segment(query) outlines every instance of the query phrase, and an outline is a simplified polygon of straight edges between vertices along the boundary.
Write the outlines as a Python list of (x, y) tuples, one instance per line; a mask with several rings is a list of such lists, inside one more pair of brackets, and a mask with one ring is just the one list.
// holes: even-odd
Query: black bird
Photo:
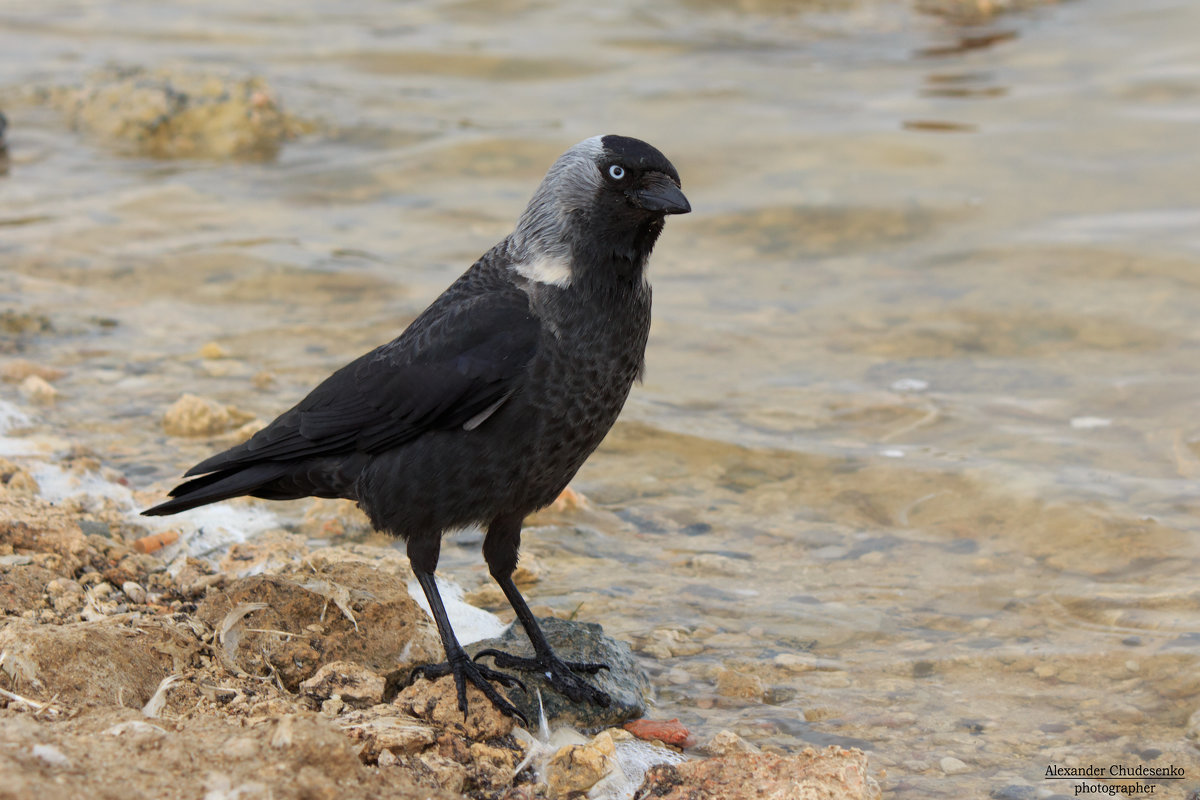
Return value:
[(448, 662), (417, 669), (412, 677), (454, 675), (460, 710), (467, 712), (465, 681), (472, 681), (503, 713), (521, 716), (487, 681), (520, 686), (518, 679), (471, 661), (455, 637), (434, 580), (443, 532), (474, 524), (487, 525), (482, 551), (491, 573), (513, 607), (534, 648), (534, 659), (487, 651), (496, 667), (541, 672), (570, 699), (608, 705), (610, 698), (574, 673), (594, 673), (605, 665), (565, 662), (555, 655), (511, 577), (516, 566), (523, 518), (554, 501), (613, 425), (643, 367), (651, 313), (651, 290), (644, 270), (667, 215), (690, 212), (676, 168), (655, 148), (635, 138), (612, 135), (592, 137), (570, 148), (550, 168), (513, 232), (480, 258), (396, 338), (335, 372), (301, 401), (246, 442), (202, 461), (184, 475), (196, 476), (170, 491), (171, 499), (142, 513), (162, 516), (241, 495), (280, 500), (310, 496), (355, 499), (377, 529), (404, 539), (414, 573), (429, 602)]

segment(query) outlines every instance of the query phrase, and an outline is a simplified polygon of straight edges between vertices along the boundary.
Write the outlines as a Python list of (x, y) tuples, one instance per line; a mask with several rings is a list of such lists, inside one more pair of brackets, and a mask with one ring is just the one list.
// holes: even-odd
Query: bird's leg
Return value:
[(490, 656), (497, 667), (542, 673), (552, 688), (576, 702), (590, 702), (606, 707), (612, 702), (610, 696), (579, 677), (576, 672), (593, 674), (609, 666), (601, 663), (563, 661), (553, 651), (530, 609), (511, 578), (518, 558), (522, 517), (498, 517), (489, 526), (483, 547), (485, 559), (492, 575), (509, 601), (527, 634), (535, 653), (533, 658), (519, 657), (493, 649), (486, 649), (476, 653), (475, 660)]
[(457, 692), (458, 706), (466, 719), (468, 709), (465, 684), (468, 680), (481, 690), (497, 709), (506, 715), (517, 718), (527, 725), (528, 721), (518, 709), (496, 691), (488, 681), (493, 680), (505, 686), (525, 686), (517, 678), (474, 663), (459, 643), (452, 629), (434, 577), (434, 572), (440, 550), (440, 537), (422, 541), (415, 538), (408, 541), (408, 553), (414, 573), (427, 599), (447, 657), (444, 663), (419, 666), (410, 673), (407, 683), (411, 684), (418, 676), (431, 680), (447, 675), (453, 675)]

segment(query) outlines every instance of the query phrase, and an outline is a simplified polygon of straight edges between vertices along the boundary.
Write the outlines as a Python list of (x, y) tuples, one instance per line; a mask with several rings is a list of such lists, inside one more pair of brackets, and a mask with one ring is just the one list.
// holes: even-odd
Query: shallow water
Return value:
[[(678, 716), (702, 734), (729, 726), (760, 745), (788, 750), (829, 742), (867, 747), (895, 797), (971, 796), (1016, 784), (1073, 793), (1042, 778), (1047, 764), (1173, 763), (1200, 772), (1186, 729), (1200, 703), (1198, 562), (1200, 223), (1195, 184), (1200, 171), (1200, 6), (1183, 0), (1079, 0), (969, 26), (914, 12), (903, 2), (584, 4), (384, 2), (163, 4), (127, 2), (0, 4), (0, 103), (10, 118), (8, 175), (0, 178), (0, 298), (5, 308), (50, 324), (3, 335), (6, 351), (67, 370), (54, 407), (26, 408), (41, 429), (92, 448), (138, 487), (163, 487), (214, 445), (164, 436), (157, 418), (185, 390), (271, 418), (332, 369), (393, 335), (474, 258), (507, 232), (548, 163), (569, 144), (601, 131), (633, 134), (659, 145), (678, 166), (696, 213), (670, 220), (653, 262), (656, 310), (646, 376), (616, 430), (575, 481), (595, 510), (528, 534), (527, 547), (545, 568), (532, 602), (592, 619), (641, 647), (656, 675), (659, 717)], [(268, 163), (150, 160), (73, 130), (29, 88), (68, 85), (109, 62), (265, 75), (289, 111), (315, 126)], [(470, 534), (446, 550), (446, 570), (467, 583), (484, 575)], [(196, 353), (216, 341), (231, 355), (214, 362)]]

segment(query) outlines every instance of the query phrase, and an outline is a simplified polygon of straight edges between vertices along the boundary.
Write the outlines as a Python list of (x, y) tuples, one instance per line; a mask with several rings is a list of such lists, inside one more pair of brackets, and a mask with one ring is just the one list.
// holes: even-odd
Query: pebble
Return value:
[(806, 672), (815, 668), (817, 664), (817, 659), (813, 656), (808, 654), (792, 653), (782, 653), (775, 656), (773, 660), (774, 664), (787, 670), (794, 673), (799, 673)]
[(18, 391), (26, 400), (39, 405), (48, 405), (56, 402), (59, 392), (52, 385), (38, 375), (29, 375), (18, 385)]
[(951, 756), (941, 758), (939, 765), (943, 772), (948, 775), (957, 775), (966, 773), (971, 771), (971, 767), (961, 760)]
[(738, 753), (755, 753), (760, 752), (759, 748), (748, 742), (736, 733), (727, 729), (722, 729), (715, 734), (706, 742), (699, 747), (700, 751), (707, 755), (717, 757), (730, 755)]
[(765, 688), (761, 678), (755, 675), (731, 669), (722, 669), (717, 672), (717, 693), (722, 696), (761, 701), (765, 693)]
[(666, 675), (668, 682), (675, 685), (684, 685), (690, 683), (692, 680), (691, 674), (681, 667), (673, 667)]
[(586, 792), (614, 768), (615, 744), (609, 731), (602, 731), (589, 742), (581, 745), (566, 745), (555, 752), (547, 766), (546, 777), (549, 794), (553, 797), (560, 797), (575, 792)]
[(65, 578), (57, 578), (48, 582), (45, 587), (46, 592), (50, 599), (52, 604), (56, 611), (65, 612), (73, 610), (81, 602), (84, 591), (81, 585), (73, 580)]
[(206, 359), (221, 359), (229, 356), (229, 352), (217, 342), (211, 341), (203, 345), (199, 351), (199, 357)]
[(63, 767), (71, 767), (71, 761), (63, 752), (53, 745), (41, 744), (32, 746), (32, 751), (33, 755), (47, 764), (52, 766)]
[(141, 604), (145, 602), (147, 595), (146, 589), (136, 582), (132, 581), (125, 581), (122, 585), (122, 591), (130, 601), (137, 604)]

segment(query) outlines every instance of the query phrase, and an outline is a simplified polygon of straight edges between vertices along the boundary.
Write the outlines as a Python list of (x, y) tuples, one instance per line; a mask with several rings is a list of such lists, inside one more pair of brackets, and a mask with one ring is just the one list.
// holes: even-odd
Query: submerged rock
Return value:
[(160, 158), (182, 157), (265, 159), (274, 158), (285, 141), (299, 134), (305, 126), (283, 112), (267, 82), (261, 77), (238, 78), (222, 74), (193, 74), (163, 69), (151, 71), (136, 67), (103, 70), (89, 76), (81, 87), (48, 91), (48, 101), (64, 110), (73, 126), (113, 142), (132, 146), (139, 154)]
[(239, 410), (231, 406), (225, 406), (213, 400), (188, 393), (185, 393), (165, 411), (162, 420), (163, 429), (170, 436), (210, 436), (224, 433), (253, 419), (253, 415)]
[(725, 800), (791, 800), (798, 798), (826, 798), (830, 800), (876, 800), (882, 796), (878, 783), (867, 772), (867, 755), (858, 749), (845, 750), (831, 745), (820, 752), (810, 748), (792, 756), (745, 753), (678, 764), (665, 764), (650, 768), (643, 783), (634, 796), (635, 800), (687, 800), (698, 797), (720, 797)]
[[(606, 636), (599, 624), (539, 617), (539, 622), (550, 644), (561, 659), (568, 661), (606, 663), (610, 668), (584, 678), (611, 696), (613, 702), (606, 708), (586, 702), (576, 703), (552, 689), (543, 677), (536, 673), (513, 673), (525, 683), (527, 692), (515, 687), (504, 690), (511, 700), (531, 722), (539, 717), (537, 693), (541, 695), (542, 706), (549, 721), (588, 729), (615, 726), (644, 714), (651, 685), (648, 676), (637, 664), (628, 645)], [(478, 642), (467, 649), (472, 653), (491, 648), (519, 656), (533, 656), (533, 649), (520, 625), (513, 625), (500, 637)]]

